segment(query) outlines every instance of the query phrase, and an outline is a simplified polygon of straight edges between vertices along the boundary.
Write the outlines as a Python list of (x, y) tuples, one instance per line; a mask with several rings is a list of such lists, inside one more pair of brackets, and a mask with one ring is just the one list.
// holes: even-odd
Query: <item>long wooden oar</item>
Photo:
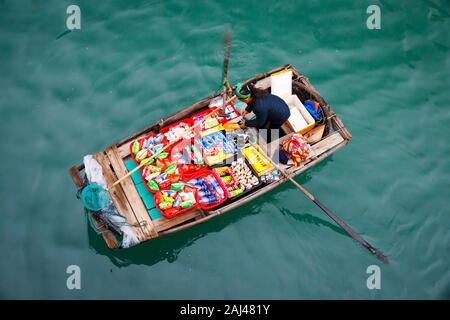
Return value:
[(380, 260), (384, 263), (388, 264), (389, 260), (382, 252), (371, 245), (342, 220), (331, 212), (326, 206), (316, 199), (313, 195), (297, 182), (276, 164), (274, 162), (270, 157), (267, 157), (272, 164), (288, 179), (301, 191), (323, 211), (338, 225), (348, 233), (353, 239), (364, 247), (368, 250)]
[(231, 93), (232, 91), (228, 81), (228, 67), (231, 51), (231, 36), (228, 30), (225, 30), (224, 35), (224, 49), (223, 72), (223, 79), (222, 108), (222, 114), (219, 114), (219, 116), (225, 117), (227, 116), (226, 111), (227, 97), (232, 94)]

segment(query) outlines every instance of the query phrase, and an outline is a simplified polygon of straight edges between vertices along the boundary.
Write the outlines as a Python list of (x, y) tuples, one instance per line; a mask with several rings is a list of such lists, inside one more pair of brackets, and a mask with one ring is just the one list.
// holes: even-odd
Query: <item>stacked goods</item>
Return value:
[(170, 143), (177, 140), (179, 137), (183, 137), (185, 139), (193, 138), (194, 137), (194, 133), (191, 127), (193, 122), (189, 120), (191, 119), (185, 119), (187, 120), (182, 120), (178, 122), (167, 127), (161, 129), (161, 131), (165, 136), (169, 142)]
[(204, 165), (204, 161), (203, 156), (201, 150), (196, 143), (192, 143), (189, 138), (189, 140), (184, 140), (178, 144), (172, 149), (171, 156), (171, 160), (176, 162), (181, 165), (191, 164), (192, 163), (198, 165)]
[(252, 144), (256, 143), (257, 139), (257, 137), (253, 135), (251, 131), (238, 128), (235, 130), (227, 132), (227, 138), (234, 142), (239, 150), (246, 146)]
[(198, 201), (197, 190), (189, 186), (184, 183), (179, 182), (175, 188), (173, 184), (171, 189), (158, 191), (155, 195), (154, 199), (156, 206), (163, 216), (169, 219), (173, 218), (181, 214), (194, 208), (198, 205)]
[[(152, 163), (156, 160), (155, 159), (149, 160), (149, 158), (162, 149), (168, 144), (168, 140), (166, 138), (164, 134), (159, 133), (155, 135), (151, 135), (137, 139), (130, 145), (130, 153), (132, 157), (137, 163), (141, 164), (145, 162)], [(162, 159), (168, 156), (168, 152), (162, 152), (155, 157)]]
[[(141, 137), (130, 144), (130, 155), (138, 163), (143, 165), (141, 169), (141, 176), (148, 191), (155, 194), (154, 199), (157, 209), (167, 218), (175, 217), (198, 206), (205, 210), (209, 210), (222, 204), (228, 198), (233, 200), (249, 193), (262, 184), (262, 180), (267, 183), (274, 181), (280, 177), (275, 172), (272, 164), (268, 161), (263, 152), (256, 143), (256, 138), (251, 131), (241, 129), (239, 125), (230, 120), (241, 117), (232, 104), (227, 104), (226, 109), (226, 116), (218, 117), (216, 111), (222, 113), (221, 107), (215, 106), (202, 111), (189, 118), (183, 119), (161, 129), (159, 133)], [(240, 148), (246, 158), (239, 158), (230, 164), (222, 164), (221, 167), (208, 171), (207, 167), (216, 166), (231, 158), (235, 159)]]
[[(225, 108), (225, 116), (219, 117), (216, 116), (217, 113), (221, 113), (223, 112), (222, 108), (222, 104), (218, 105), (211, 105), (210, 108), (204, 110), (198, 113), (191, 117), (192, 123), (201, 131), (208, 130), (225, 123), (234, 122), (239, 120), (240, 116), (233, 104), (234, 103), (229, 102)], [(210, 114), (212, 110), (219, 111), (214, 113), (214, 115)]]
[(196, 114), (191, 118), (192, 123), (201, 131), (207, 130), (212, 128), (218, 126), (220, 123), (216, 116), (209, 114), (213, 111), (211, 110), (218, 110), (217, 106), (216, 108), (207, 109)]
[(226, 189), (217, 174), (209, 170), (203, 170), (202, 172), (194, 174), (191, 179), (187, 183), (187, 185), (196, 188), (199, 200), (199, 204), (202, 209), (208, 210), (219, 205), (224, 202), (227, 198), (226, 193)]
[(224, 166), (213, 169), (218, 175), (229, 192), (228, 196), (231, 200), (241, 195), (247, 194), (249, 192), (260, 185), (261, 183), (257, 176), (254, 172), (247, 164), (244, 158), (238, 158), (237, 160), (232, 162), (231, 166)]
[(294, 134), (293, 136), (283, 142), (283, 148), (291, 157), (294, 162), (295, 166), (298, 166), (308, 158), (310, 154), (310, 149), (305, 138), (300, 134)]
[(274, 170), (267, 173), (262, 176), (261, 177), (262, 182), (266, 183), (267, 184), (271, 184), (269, 183), (275, 182), (280, 180), (280, 173), (278, 170)]
[(170, 189), (172, 186), (180, 181), (180, 171), (176, 163), (171, 163), (167, 161), (161, 161), (158, 159), (155, 165), (146, 165), (141, 171), (141, 175), (144, 182), (147, 188), (150, 192), (154, 193), (160, 190), (166, 189)]
[(222, 166), (224, 167), (220, 167), (214, 168), (214, 170), (220, 178), (222, 182), (225, 186), (227, 189), (228, 193), (228, 197), (231, 199), (236, 197), (240, 195), (244, 192), (244, 189), (240, 187), (238, 183), (232, 174), (229, 166)]
[(216, 165), (221, 162), (237, 153), (237, 149), (233, 142), (226, 138), (222, 131), (220, 131), (208, 135), (203, 138), (199, 137), (195, 139), (198, 144), (199, 148), (203, 149), (203, 155), (206, 163), (210, 166)]
[(224, 122), (233, 122), (239, 118), (240, 116), (233, 104), (230, 101), (225, 107), (225, 111), (226, 117), (221, 121)]
[(243, 149), (242, 151), (244, 155), (247, 159), (250, 164), (259, 176), (261, 176), (270, 171), (274, 169), (274, 167), (272, 163), (263, 155), (261, 150), (259, 146), (257, 145), (255, 146), (249, 146)]
[(231, 169), (234, 175), (234, 176), (238, 183), (240, 188), (244, 190), (249, 190), (260, 184), (260, 182), (257, 176), (253, 174), (250, 168), (248, 167), (243, 158), (240, 158), (235, 161), (233, 161), (231, 165)]

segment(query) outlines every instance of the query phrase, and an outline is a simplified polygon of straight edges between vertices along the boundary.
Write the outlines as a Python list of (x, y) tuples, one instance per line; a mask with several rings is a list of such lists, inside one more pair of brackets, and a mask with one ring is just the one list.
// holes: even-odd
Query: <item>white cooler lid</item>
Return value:
[(280, 97), (284, 99), (291, 95), (292, 95), (292, 70), (288, 69), (271, 75), (271, 93)]

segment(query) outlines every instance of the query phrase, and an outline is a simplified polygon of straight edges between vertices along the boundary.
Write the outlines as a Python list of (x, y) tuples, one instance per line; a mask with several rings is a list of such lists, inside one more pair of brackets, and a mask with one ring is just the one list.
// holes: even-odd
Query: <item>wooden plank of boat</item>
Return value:
[[(103, 222), (98, 219), (94, 216), (93, 215), (93, 220), (96, 228), (100, 231), (105, 242), (109, 249), (112, 249), (120, 247), (116, 238), (111, 231), (109, 231), (103, 223)], [(69, 171), (73, 181), (78, 190), (82, 189), (84, 183), (79, 171), (77, 167), (76, 166), (72, 166)]]
[(344, 141), (344, 139), (340, 133), (341, 132), (335, 132), (313, 145), (311, 148), (313, 151), (312, 155), (318, 156), (342, 142)]
[[(139, 223), (139, 219), (135, 215), (135, 214), (131, 205), (128, 201), (122, 188), (122, 185), (119, 184), (109, 189), (109, 193), (112, 200), (119, 213), (123, 215), (126, 219), (129, 224), (133, 226), (132, 230), (136, 235), (139, 241), (141, 242), (146, 240), (146, 237)], [(108, 186), (112, 185), (117, 179), (112, 171), (111, 172), (110, 163), (108, 157), (102, 152), (98, 152), (100, 153), (95, 154), (95, 158), (102, 168), (102, 170), (106, 180)]]
[(160, 218), (154, 221), (155, 229), (159, 232), (172, 228), (186, 222), (203, 216), (203, 211), (200, 209), (193, 209), (183, 214), (171, 219), (167, 219), (163, 217)]
[[(129, 203), (132, 204), (132, 209), (137, 219), (141, 225), (141, 228), (146, 239), (154, 238), (158, 236), (158, 235), (154, 227), (147, 210), (137, 191), (130, 176), (121, 182), (124, 193)], [(121, 157), (119, 156), (118, 151), (116, 145), (112, 145), (105, 150), (106, 154), (109, 159), (111, 165), (116, 174), (118, 179), (127, 174), (128, 172)]]

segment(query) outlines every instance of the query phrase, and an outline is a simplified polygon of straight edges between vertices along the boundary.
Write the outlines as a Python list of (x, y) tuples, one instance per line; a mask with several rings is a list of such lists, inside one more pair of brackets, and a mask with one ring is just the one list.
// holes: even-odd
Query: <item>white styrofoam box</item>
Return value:
[(292, 70), (288, 69), (271, 75), (271, 93), (278, 96), (282, 98), (285, 98), (291, 95), (292, 95)]
[(313, 128), (315, 124), (315, 120), (310, 114), (296, 95), (291, 95), (283, 99), (288, 105), (291, 111), (291, 115), (287, 122), (288, 122), (292, 129), (293, 130), (298, 133), (303, 134), (307, 132)]

